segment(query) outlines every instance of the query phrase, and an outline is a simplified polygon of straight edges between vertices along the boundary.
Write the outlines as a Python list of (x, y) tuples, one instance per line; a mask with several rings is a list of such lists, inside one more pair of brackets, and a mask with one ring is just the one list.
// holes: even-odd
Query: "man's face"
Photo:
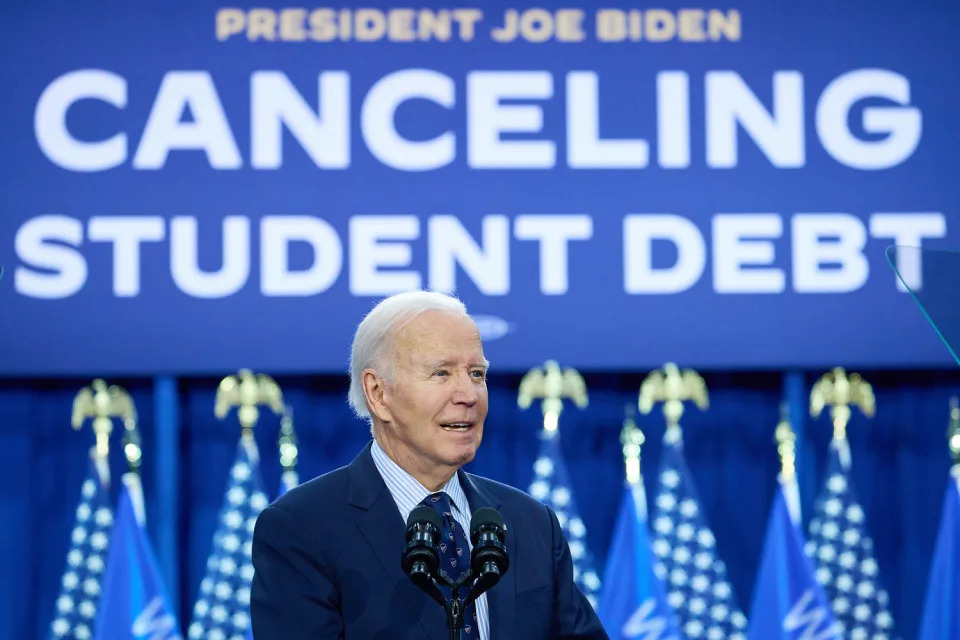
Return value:
[(416, 470), (431, 473), (455, 470), (473, 459), (482, 439), (483, 426), (487, 411), (486, 365), (478, 329), (469, 318), (439, 311), (426, 311), (404, 326), (394, 337), (393, 351), (394, 361), (392, 381), (384, 385), (383, 402), (388, 414), (383, 433), (400, 464), (412, 473)]

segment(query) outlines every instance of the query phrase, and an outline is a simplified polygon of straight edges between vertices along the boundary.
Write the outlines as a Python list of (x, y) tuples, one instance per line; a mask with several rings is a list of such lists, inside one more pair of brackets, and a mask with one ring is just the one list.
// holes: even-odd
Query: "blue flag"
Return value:
[(258, 450), (252, 437), (243, 436), (240, 440), (226, 491), (205, 574), (200, 586), (200, 595), (194, 606), (192, 620), (188, 630), (189, 640), (206, 640), (210, 638), (244, 638), (250, 627), (250, 589), (254, 571), (251, 558), (252, 537), (257, 518), (268, 503), (260, 474)]
[(666, 600), (666, 594), (662, 581), (654, 572), (650, 538), (647, 526), (647, 508), (642, 482), (635, 485), (627, 485), (621, 504), (608, 557), (598, 615), (611, 640), (624, 640), (636, 638), (642, 640), (683, 640), (677, 629), (673, 611)]
[(815, 577), (813, 565), (804, 548), (804, 540), (796, 522), (789, 512), (783, 486), (776, 492), (769, 520), (753, 599), (748, 640), (840, 640), (843, 636), (842, 629), (833, 614), (829, 600)]
[(541, 432), (541, 445), (538, 457), (534, 465), (534, 479), (529, 488), (529, 494), (547, 505), (555, 512), (569, 545), (573, 565), (574, 581), (593, 607), (597, 608), (597, 599), (600, 587), (600, 580), (594, 568), (594, 561), (586, 543), (586, 528), (580, 517), (565, 464), (561, 452), (558, 431), (544, 431)]
[(960, 637), (960, 466), (955, 466), (944, 498), (940, 526), (929, 577), (920, 631), (918, 638), (925, 640), (952, 640)]
[(178, 624), (163, 583), (155, 556), (143, 526), (142, 494), (139, 489), (139, 480), (134, 474), (127, 474), (121, 489), (103, 584), (100, 609), (98, 613), (95, 640), (182, 640)]
[(655, 559), (654, 569), (667, 588), (667, 601), (676, 613), (679, 628), (689, 638), (704, 638), (708, 640), (743, 640), (748, 621), (740, 610), (727, 576), (725, 565), (717, 551), (716, 541), (705, 516), (690, 472), (684, 459), (679, 429), (668, 428), (665, 434), (657, 494), (651, 529)]
[(108, 492), (109, 472), (104, 461), (91, 456), (86, 477), (81, 488), (66, 566), (61, 581), (61, 588), (56, 604), (56, 613), (51, 624), (50, 638), (58, 640), (87, 640), (92, 637), (102, 590), (101, 582), (105, 568), (105, 556), (107, 552), (114, 523), (114, 517)]

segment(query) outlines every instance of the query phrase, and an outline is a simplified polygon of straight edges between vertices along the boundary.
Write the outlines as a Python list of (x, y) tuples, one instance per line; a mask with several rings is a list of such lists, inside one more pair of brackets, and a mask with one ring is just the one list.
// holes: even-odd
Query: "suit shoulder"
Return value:
[(544, 505), (539, 501), (520, 489), (488, 478), (474, 475), (469, 475), (470, 479), (475, 483), (478, 488), (501, 500), (504, 504), (511, 507), (544, 509)]
[(347, 493), (348, 481), (348, 468), (345, 466), (316, 477), (291, 489), (273, 501), (270, 505), (296, 516), (311, 514), (323, 509), (324, 505), (342, 504)]

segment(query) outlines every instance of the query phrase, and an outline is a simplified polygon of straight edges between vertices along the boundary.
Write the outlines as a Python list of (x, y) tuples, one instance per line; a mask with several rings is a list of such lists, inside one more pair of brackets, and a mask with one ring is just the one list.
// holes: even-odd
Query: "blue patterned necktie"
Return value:
[[(441, 516), (441, 534), (439, 546), (440, 566), (454, 582), (470, 567), (470, 554), (465, 532), (452, 516), (452, 507), (449, 495), (444, 492), (438, 492), (428, 496), (420, 503), (434, 509)], [(462, 640), (479, 640), (478, 621), (475, 607), (473, 603), (465, 609), (463, 617), (464, 625), (461, 635)], [(459, 591), (460, 598), (464, 600), (469, 592), (467, 583)], [(451, 589), (441, 585), (441, 590), (448, 599), (451, 597)]]

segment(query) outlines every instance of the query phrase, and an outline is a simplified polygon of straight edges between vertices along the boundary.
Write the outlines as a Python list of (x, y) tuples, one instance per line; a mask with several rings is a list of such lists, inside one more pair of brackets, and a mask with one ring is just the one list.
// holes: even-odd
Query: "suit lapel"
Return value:
[[(499, 582), (486, 593), (490, 614), (490, 637), (494, 639), (503, 638), (510, 638), (514, 636), (516, 581), (515, 559), (511, 556), (510, 566)], [(490, 507), (499, 510), (501, 502), (479, 487), (470, 475), (462, 471), (458, 472), (461, 485), (467, 497), (472, 512), (482, 507)], [(505, 544), (509, 555), (515, 551), (515, 529), (508, 520), (504, 518), (506, 526)]]
[(401, 555), (405, 533), (405, 524), (391, 495), (373, 462), (369, 444), (350, 465), (350, 482), (348, 502), (358, 509), (356, 523), (362, 535), (371, 548), (393, 585), (395, 591), (405, 598), (414, 611), (420, 611), (419, 620), (426, 634), (436, 640), (446, 640), (445, 615), (439, 605), (412, 583), (401, 567)]

